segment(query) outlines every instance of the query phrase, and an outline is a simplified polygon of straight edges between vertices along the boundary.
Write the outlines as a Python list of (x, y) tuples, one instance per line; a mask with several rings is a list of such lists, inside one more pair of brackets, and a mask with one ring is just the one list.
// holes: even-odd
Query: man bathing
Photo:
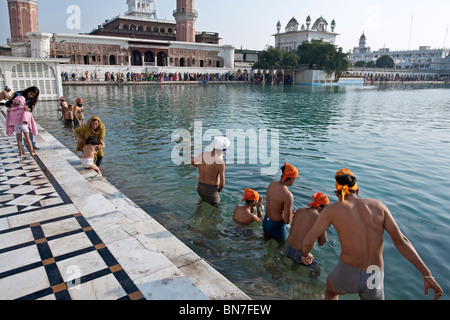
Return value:
[(263, 229), (265, 234), (276, 240), (285, 240), (288, 236), (286, 225), (291, 223), (292, 217), (293, 195), (287, 188), (294, 184), (299, 174), (297, 168), (287, 163), (281, 168), (283, 174), (280, 181), (274, 181), (269, 184), (266, 194), (266, 214), (263, 221)]
[(216, 137), (211, 145), (213, 150), (209, 152), (203, 152), (193, 159), (191, 161), (191, 165), (197, 167), (199, 172), (199, 178), (197, 191), (202, 200), (213, 205), (217, 205), (221, 202), (220, 193), (225, 188), (225, 162), (223, 158), (224, 153), (232, 143), (225, 137)]
[[(263, 218), (262, 214), (261, 207), (263, 203), (263, 198), (259, 194), (259, 193), (251, 189), (245, 189), (245, 193), (242, 200), (246, 204), (243, 206), (236, 206), (233, 215), (233, 220), (234, 220), (242, 224), (249, 224), (255, 222), (262, 222)], [(254, 214), (254, 210), (255, 206), (257, 210), (257, 215)]]
[(333, 271), (328, 276), (325, 292), (325, 298), (337, 300), (339, 295), (358, 293), (361, 299), (384, 299), (383, 247), (385, 230), (388, 232), (397, 250), (420, 271), (424, 278), (425, 294), (428, 294), (430, 288), (435, 291), (434, 299), (438, 299), (443, 295), (443, 291), (408, 239), (403, 235), (387, 207), (381, 201), (370, 199), (362, 199), (358, 198), (359, 191), (356, 178), (350, 170), (343, 169), (335, 173), (336, 189), (335, 193), (340, 201), (325, 208), (308, 234), (303, 241), (302, 252), (303, 257), (307, 258), (317, 238), (332, 224), (338, 233), (341, 246), (340, 260)]
[[(313, 195), (314, 201), (308, 204), (309, 207), (297, 209), (294, 213), (289, 235), (285, 244), (284, 252), (286, 256), (298, 263), (302, 264), (309, 265), (313, 262), (314, 257), (310, 254), (306, 257), (302, 257), (302, 248), (303, 240), (318, 218), (323, 209), (329, 204), (329, 200), (327, 196), (322, 193), (317, 193)], [(327, 232), (325, 231), (317, 238), (319, 246), (323, 246), (327, 240)]]

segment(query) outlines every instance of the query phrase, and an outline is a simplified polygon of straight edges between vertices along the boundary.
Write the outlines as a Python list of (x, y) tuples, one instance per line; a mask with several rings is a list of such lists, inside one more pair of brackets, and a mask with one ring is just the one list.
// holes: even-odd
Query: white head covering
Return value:
[(224, 151), (230, 147), (231, 143), (229, 139), (225, 137), (221, 136), (217, 137), (215, 137), (214, 140), (211, 145), (212, 148), (217, 150)]

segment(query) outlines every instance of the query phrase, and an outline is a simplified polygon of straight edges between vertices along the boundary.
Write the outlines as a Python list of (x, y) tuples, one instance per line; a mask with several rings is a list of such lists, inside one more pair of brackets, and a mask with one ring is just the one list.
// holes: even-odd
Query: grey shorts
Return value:
[(215, 205), (220, 203), (221, 201), (220, 194), (218, 191), (218, 187), (216, 186), (210, 185), (200, 182), (198, 184), (197, 191), (203, 201)]
[(361, 299), (366, 300), (385, 300), (384, 289), (384, 272), (375, 273), (373, 272), (360, 270), (349, 266), (340, 261), (339, 261), (334, 270), (330, 273), (328, 278), (331, 283), (340, 294), (354, 294), (358, 293)]

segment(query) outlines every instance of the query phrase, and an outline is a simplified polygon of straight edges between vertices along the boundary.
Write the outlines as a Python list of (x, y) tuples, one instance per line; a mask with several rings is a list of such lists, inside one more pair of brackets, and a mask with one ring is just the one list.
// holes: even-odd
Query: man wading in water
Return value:
[(232, 143), (225, 137), (216, 137), (211, 145), (213, 149), (211, 152), (203, 152), (193, 159), (191, 161), (191, 165), (198, 168), (199, 174), (199, 179), (197, 191), (203, 201), (216, 206), (221, 202), (220, 193), (225, 186), (225, 161), (222, 159), (225, 152)]
[(339, 202), (327, 206), (322, 212), (314, 225), (303, 241), (302, 254), (306, 258), (312, 249), (316, 240), (332, 224), (337, 231), (341, 245), (340, 260), (333, 271), (328, 276), (324, 298), (337, 300), (339, 295), (358, 293), (361, 299), (379, 300), (384, 299), (383, 246), (385, 229), (389, 234), (396, 248), (408, 261), (412, 263), (423, 276), (426, 295), (431, 288), (435, 291), (434, 299), (438, 299), (443, 295), (443, 291), (408, 239), (403, 235), (387, 207), (381, 201), (370, 199), (362, 199), (358, 198), (359, 191), (356, 178), (350, 170), (343, 169), (335, 173), (336, 185), (335, 195), (339, 198)]

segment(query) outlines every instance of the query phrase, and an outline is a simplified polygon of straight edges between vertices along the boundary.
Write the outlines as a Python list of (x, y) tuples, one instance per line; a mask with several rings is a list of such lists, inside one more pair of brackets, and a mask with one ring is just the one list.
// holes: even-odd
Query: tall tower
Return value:
[(175, 18), (177, 24), (176, 37), (176, 41), (195, 42), (195, 22), (198, 16), (198, 12), (194, 10), (194, 0), (177, 0), (177, 8), (173, 15)]
[(39, 32), (38, 21), (37, 0), (8, 0), (8, 5), (10, 20), (11, 38), (11, 42), (29, 42), (27, 35), (28, 32)]

